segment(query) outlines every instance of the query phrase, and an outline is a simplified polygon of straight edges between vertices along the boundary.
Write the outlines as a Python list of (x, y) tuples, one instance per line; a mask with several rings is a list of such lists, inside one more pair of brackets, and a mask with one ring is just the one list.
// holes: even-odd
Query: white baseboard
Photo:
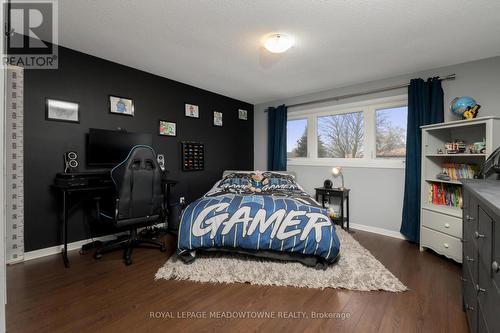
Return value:
[[(405, 238), (401, 233), (394, 231), (376, 227), (359, 224), (351, 223), (350, 228), (354, 229), (382, 235), (390, 237), (404, 240)], [(60, 245), (27, 252), (24, 255), (24, 261), (31, 260), (47, 256), (56, 254), (60, 254), (63, 248), (63, 245)], [(81, 246), (92, 241), (92, 240), (97, 241), (106, 241), (114, 239), (117, 235), (108, 235), (106, 236), (98, 237), (91, 239), (82, 240), (70, 243), (68, 243), (68, 251), (76, 250), (81, 248)], [(19, 263), (23, 261), (9, 262), (9, 264)]]
[[(43, 257), (56, 254), (60, 254), (63, 248), (63, 245), (59, 245), (50, 247), (24, 253), (24, 261), (32, 260)], [(70, 243), (68, 243), (68, 251), (76, 250), (81, 248), (81, 246), (87, 243), (94, 241), (108, 241), (116, 238), (116, 235), (105, 235), (107, 236), (97, 237), (90, 239), (82, 240)]]
[(401, 239), (405, 240), (406, 238), (399, 232), (391, 230), (376, 227), (359, 224), (351, 223), (350, 228), (354, 229), (382, 235), (394, 238)]

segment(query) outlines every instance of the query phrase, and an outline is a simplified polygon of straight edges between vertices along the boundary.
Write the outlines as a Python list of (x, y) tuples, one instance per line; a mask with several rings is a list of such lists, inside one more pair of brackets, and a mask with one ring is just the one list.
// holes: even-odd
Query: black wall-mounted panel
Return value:
[[(203, 195), (221, 176), (224, 169), (253, 169), (253, 105), (112, 62), (65, 48), (59, 47), (59, 70), (25, 70), (24, 122), (25, 250), (30, 251), (60, 244), (59, 213), (59, 194), (50, 188), (56, 173), (63, 171), (63, 152), (73, 150), (79, 153), (81, 170), (87, 168), (85, 148), (89, 128), (115, 129), (122, 128), (132, 132), (153, 134), (153, 145), (157, 153), (165, 154), (166, 167), (170, 172), (168, 177), (181, 182), (173, 188), (173, 199), (184, 195), (189, 202)], [(79, 102), (80, 108), (80, 124), (49, 121), (45, 120), (45, 98)], [(192, 141), (203, 142), (205, 146), (205, 169), (198, 172), (181, 172), (181, 141)], [(79, 206), (70, 213), (70, 242), (91, 237), (86, 215)], [(134, 100), (135, 117), (127, 117), (110, 113), (108, 109), (108, 95), (125, 96)], [(158, 135), (159, 119), (177, 122), (177, 137), (171, 137)], [(199, 105), (200, 118), (189, 118), (184, 115), (184, 103)], [(224, 112), (224, 126), (215, 128), (212, 124), (214, 110)], [(248, 109), (248, 121), (242, 121), (238, 119), (238, 109)]]

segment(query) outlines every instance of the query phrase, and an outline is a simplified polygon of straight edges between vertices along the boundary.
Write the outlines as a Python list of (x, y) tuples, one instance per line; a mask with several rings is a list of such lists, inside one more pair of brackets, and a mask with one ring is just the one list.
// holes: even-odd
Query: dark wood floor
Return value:
[[(76, 252), (71, 253), (72, 268), (64, 269), (60, 256), (52, 256), (8, 267), (7, 274), (8, 297), (7, 312), (7, 332), (178, 332), (182, 331), (243, 332), (305, 332), (467, 332), (467, 325), (461, 302), (460, 266), (429, 252), (420, 253), (417, 246), (398, 240), (358, 231), (353, 235), (411, 290), (403, 293), (375, 292), (360, 292), (341, 290), (323, 290), (241, 284), (217, 285), (179, 281), (153, 280), (154, 274), (171, 253), (163, 254), (155, 250), (140, 249), (133, 252), (134, 265), (127, 267), (123, 265), (120, 253), (107, 254), (99, 261), (95, 261), (91, 255), (81, 256)], [(170, 318), (158, 319), (150, 318), (150, 312), (165, 312), (177, 317), (177, 312), (186, 314), (196, 312), (229, 311), (268, 311), (276, 316), (278, 312), (293, 311), (307, 312), (309, 319), (194, 319)], [(341, 312), (350, 314), (350, 319), (311, 319), (311, 312)], [(172, 244), (173, 239), (168, 237), (168, 242)]]

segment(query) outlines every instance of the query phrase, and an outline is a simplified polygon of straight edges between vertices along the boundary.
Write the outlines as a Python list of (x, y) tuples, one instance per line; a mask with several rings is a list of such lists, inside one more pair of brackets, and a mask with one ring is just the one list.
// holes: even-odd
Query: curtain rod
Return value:
[[(288, 105), (286, 105), (288, 108), (301, 106), (326, 102), (331, 101), (340, 101), (338, 100), (366, 95), (394, 90), (404, 88), (409, 86), (409, 83), (403, 84), (391, 86), (383, 88), (374, 89), (356, 93), (343, 95), (321, 99), (305, 102)], [(437, 77), (442, 81), (447, 80), (454, 80), (456, 76), (455, 74), (449, 74), (449, 75)]]

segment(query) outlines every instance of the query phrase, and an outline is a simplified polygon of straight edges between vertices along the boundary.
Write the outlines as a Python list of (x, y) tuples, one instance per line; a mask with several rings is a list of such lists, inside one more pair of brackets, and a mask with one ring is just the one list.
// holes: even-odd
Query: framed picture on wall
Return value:
[(176, 124), (177, 123), (164, 120), (160, 120), (159, 123), (159, 135), (166, 136), (171, 136), (175, 137), (176, 135)]
[(248, 118), (248, 114), (247, 110), (239, 109), (238, 112), (238, 118), (241, 120), (247, 120)]
[(117, 96), (109, 95), (109, 108), (110, 112), (114, 114), (118, 114), (130, 116), (134, 116), (134, 105), (133, 100), (128, 98)]
[(213, 125), (218, 127), (222, 127), (223, 125), (223, 113), (221, 112), (214, 111), (213, 114)]
[(199, 118), (199, 108), (197, 105), (189, 104), (185, 104), (185, 116), (188, 117), (195, 118)]
[(46, 120), (58, 121), (65, 122), (80, 123), (79, 114), (79, 104), (74, 102), (64, 101), (46, 98)]

